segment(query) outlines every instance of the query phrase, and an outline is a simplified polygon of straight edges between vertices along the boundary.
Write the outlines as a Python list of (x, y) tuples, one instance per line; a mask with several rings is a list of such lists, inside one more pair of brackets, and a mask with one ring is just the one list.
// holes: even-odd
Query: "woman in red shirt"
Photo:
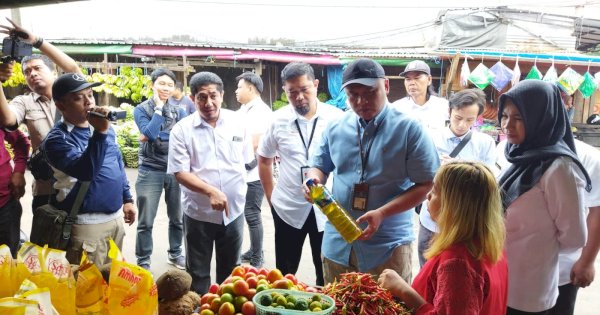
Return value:
[(379, 284), (390, 291), (418, 314), (505, 314), (507, 302), (507, 265), (503, 251), (505, 235), (500, 194), (494, 175), (485, 165), (475, 162), (454, 162), (442, 166), (436, 175), (433, 188), (428, 195), (430, 213), (434, 221), (438, 222), (439, 232), (432, 240), (431, 245), (424, 255), (428, 260), (414, 280), (412, 287), (408, 284), (393, 270), (386, 270), (379, 276)]

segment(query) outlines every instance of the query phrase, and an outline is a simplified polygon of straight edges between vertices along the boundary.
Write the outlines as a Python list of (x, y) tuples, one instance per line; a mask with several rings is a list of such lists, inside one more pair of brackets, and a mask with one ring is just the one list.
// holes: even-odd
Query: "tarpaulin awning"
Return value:
[(132, 45), (98, 45), (94, 44), (78, 45), (72, 45), (56, 44), (55, 46), (62, 51), (67, 54), (105, 54), (103, 53), (112, 54), (132, 54)]
[[(383, 66), (405, 66), (412, 61), (417, 60), (422, 60), (421, 58), (406, 59), (380, 58), (371, 58)], [(430, 68), (439, 68), (442, 66), (441, 65), (434, 62), (428, 62), (427, 60), (423, 60), (430, 66)], [(341, 58), (341, 63), (345, 64), (349, 63), (358, 58)]]
[(312, 55), (288, 53), (283, 52), (261, 51), (242, 51), (242, 53), (231, 56), (216, 56), (217, 59), (236, 60), (250, 60), (257, 59), (276, 62), (305, 62), (310, 64), (329, 65), (340, 65), (341, 63), (338, 58), (330, 55)]
[(133, 54), (139, 55), (150, 56), (169, 56), (173, 57), (186, 56), (231, 56), (235, 54), (235, 51), (231, 49), (216, 49), (204, 48), (182, 47), (160, 46), (133, 45)]

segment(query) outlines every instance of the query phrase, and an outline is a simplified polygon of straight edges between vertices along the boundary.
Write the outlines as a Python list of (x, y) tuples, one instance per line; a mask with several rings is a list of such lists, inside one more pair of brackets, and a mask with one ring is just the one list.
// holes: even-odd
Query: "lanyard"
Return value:
[(365, 180), (365, 171), (368, 161), (368, 159), (373, 142), (381, 124), (383, 124), (383, 119), (377, 124), (374, 131), (370, 141), (366, 144), (366, 153), (363, 149), (362, 138), (360, 132), (361, 128), (360, 123), (357, 119), (357, 135), (359, 147), (361, 158), (361, 166), (360, 181), (362, 184)]
[(317, 116), (314, 121), (312, 129), (309, 140), (308, 145), (306, 143), (302, 134), (299, 123), (298, 124), (298, 119), (297, 119), (294, 121), (298, 131), (303, 144), (305, 149), (306, 158), (307, 162), (309, 158), (309, 148), (312, 142), (318, 118)]

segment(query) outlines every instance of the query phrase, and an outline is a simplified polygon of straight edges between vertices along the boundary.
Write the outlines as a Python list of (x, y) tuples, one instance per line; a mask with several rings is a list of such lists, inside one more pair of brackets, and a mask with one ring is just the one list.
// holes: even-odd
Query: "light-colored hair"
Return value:
[(464, 244), (472, 256), (479, 260), (484, 259), (493, 263), (497, 262), (503, 255), (505, 236), (505, 228), (503, 218), (503, 211), (499, 189), (495, 177), (488, 167), (481, 163), (460, 161), (448, 163), (439, 169), (434, 180), (440, 207), (436, 220), (439, 228), (439, 233), (434, 236), (429, 249), (425, 252), (424, 257), (428, 259), (438, 255), (443, 251), (456, 244)]

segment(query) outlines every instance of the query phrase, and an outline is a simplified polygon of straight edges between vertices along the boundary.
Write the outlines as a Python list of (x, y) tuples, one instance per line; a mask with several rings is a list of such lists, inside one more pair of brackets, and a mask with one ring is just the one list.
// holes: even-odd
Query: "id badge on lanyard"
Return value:
[(368, 183), (358, 183), (353, 185), (352, 196), (352, 210), (365, 212), (367, 209), (369, 191), (369, 187)]

